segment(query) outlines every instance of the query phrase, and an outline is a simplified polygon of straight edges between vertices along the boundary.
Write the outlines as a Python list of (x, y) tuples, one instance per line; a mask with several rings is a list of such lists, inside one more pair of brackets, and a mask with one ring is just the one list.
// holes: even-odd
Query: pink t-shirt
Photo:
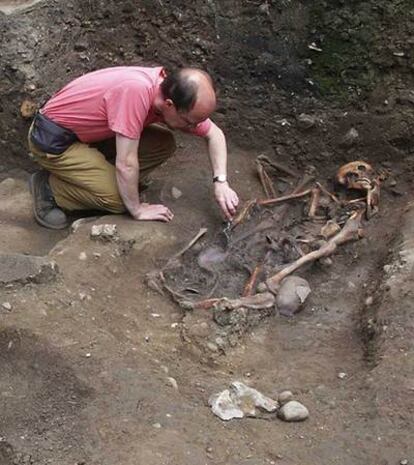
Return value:
[[(163, 68), (159, 67), (152, 68), (127, 66), (108, 68), (88, 73), (72, 81), (52, 97), (40, 111), (45, 115), (57, 123), (75, 132), (81, 142), (87, 143), (99, 141), (113, 137), (117, 133), (132, 139), (139, 139), (142, 130), (151, 123), (163, 122), (161, 117), (154, 113), (152, 106), (162, 79), (160, 75)], [(206, 119), (195, 128), (187, 131), (202, 137), (206, 136), (212, 124), (210, 119)]]

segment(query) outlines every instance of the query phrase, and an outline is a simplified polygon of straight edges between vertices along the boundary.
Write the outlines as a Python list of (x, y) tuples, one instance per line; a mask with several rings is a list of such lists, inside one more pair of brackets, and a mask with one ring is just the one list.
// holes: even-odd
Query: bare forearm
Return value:
[[(119, 192), (123, 201), (125, 206), (132, 216), (135, 217), (139, 208), (140, 204), (138, 188), (139, 172), (139, 167), (138, 162), (123, 166), (117, 166), (116, 171), (116, 175)], [(137, 159), (136, 155), (134, 159)]]
[[(224, 134), (214, 123), (207, 135), (208, 150), (214, 178), (216, 176), (223, 175), (227, 176), (227, 151), (226, 140)], [(228, 220), (232, 219), (236, 211), (237, 206), (239, 202), (237, 194), (229, 185), (227, 181), (221, 182), (214, 182), (214, 193), (216, 200), (225, 216)]]
[(207, 139), (209, 157), (213, 173), (214, 176), (221, 174), (227, 174), (227, 151), (226, 140), (224, 135), (222, 131), (216, 126), (209, 137)]

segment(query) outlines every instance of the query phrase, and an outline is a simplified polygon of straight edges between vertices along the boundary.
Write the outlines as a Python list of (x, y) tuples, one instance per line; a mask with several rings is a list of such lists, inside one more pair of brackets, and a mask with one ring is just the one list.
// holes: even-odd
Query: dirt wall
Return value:
[[(3, 172), (14, 166), (29, 167), (25, 137), (30, 122), (20, 116), (20, 104), (26, 97), (40, 105), (66, 82), (81, 74), (101, 67), (129, 64), (195, 65), (206, 68), (216, 79), (220, 93), (220, 106), (214, 118), (227, 132), (232, 140), (259, 151), (274, 150), (280, 158), (292, 158), (301, 163), (353, 158), (356, 151), (339, 143), (347, 130), (356, 125), (362, 136), (359, 146), (364, 145), (379, 158), (405, 156), (413, 150), (413, 96), (409, 92), (413, 79), (412, 42), (413, 18), (409, 0), (333, 2), (281, 1), (196, 1), (189, 4), (183, 1), (149, 0), (115, 2), (98, 0), (72, 1), (46, 0), (9, 15), (0, 14), (1, 54), (0, 85), (0, 168)], [(315, 119), (310, 132), (298, 125), (296, 118), (302, 111), (314, 113)]]

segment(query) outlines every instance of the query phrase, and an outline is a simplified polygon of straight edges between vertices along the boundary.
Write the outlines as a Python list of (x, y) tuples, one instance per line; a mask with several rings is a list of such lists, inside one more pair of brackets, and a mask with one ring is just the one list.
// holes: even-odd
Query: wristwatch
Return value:
[(213, 183), (217, 182), (222, 183), (227, 182), (227, 176), (224, 174), (220, 174), (213, 177)]

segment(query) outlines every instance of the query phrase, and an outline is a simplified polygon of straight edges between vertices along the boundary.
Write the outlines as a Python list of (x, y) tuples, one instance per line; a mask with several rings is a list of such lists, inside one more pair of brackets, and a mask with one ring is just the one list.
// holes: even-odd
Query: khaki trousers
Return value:
[[(103, 210), (115, 213), (122, 213), (126, 211), (118, 190), (115, 171), (115, 138), (92, 146), (80, 142), (73, 144), (65, 151), (59, 155), (48, 154), (39, 150), (30, 140), (30, 130), (29, 132), (29, 147), (35, 161), (50, 172), (49, 183), (58, 206), (63, 209), (70, 211), (79, 210)], [(139, 146), (140, 181), (144, 178), (155, 168), (172, 156), (176, 148), (174, 137), (171, 131), (158, 125), (151, 125), (142, 131)]]

